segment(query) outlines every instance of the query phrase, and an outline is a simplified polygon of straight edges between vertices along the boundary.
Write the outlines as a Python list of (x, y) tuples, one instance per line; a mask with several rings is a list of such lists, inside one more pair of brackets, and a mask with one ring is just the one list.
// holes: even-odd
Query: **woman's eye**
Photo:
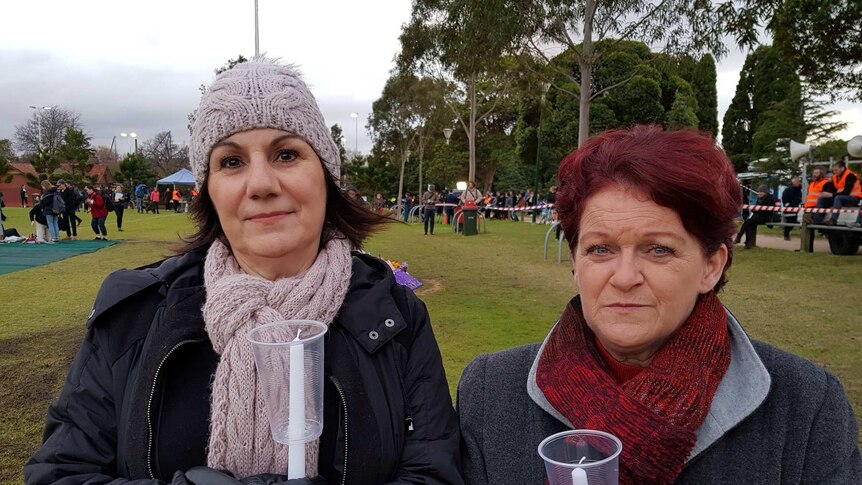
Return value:
[(650, 252), (657, 256), (667, 256), (675, 254), (674, 250), (665, 246), (655, 245), (650, 248)]
[(242, 163), (240, 159), (235, 157), (228, 157), (221, 160), (220, 165), (223, 168), (235, 168), (240, 167)]
[(298, 153), (293, 150), (281, 150), (278, 154), (278, 160), (282, 162), (290, 162), (296, 160), (298, 157)]
[(587, 248), (586, 253), (589, 254), (601, 255), (605, 255), (610, 253), (609, 249), (605, 246), (601, 245), (592, 245)]

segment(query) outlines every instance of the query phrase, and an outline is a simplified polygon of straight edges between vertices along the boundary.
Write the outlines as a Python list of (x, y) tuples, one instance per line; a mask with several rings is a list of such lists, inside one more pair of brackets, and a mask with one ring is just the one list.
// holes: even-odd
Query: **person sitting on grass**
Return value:
[[(469, 484), (545, 484), (545, 466), (536, 449), (545, 437), (570, 429), (589, 429), (608, 432), (623, 441), (618, 470), (620, 484), (860, 484), (862, 471), (855, 414), (841, 384), (832, 373), (800, 357), (752, 339), (719, 297), (732, 260), (735, 219), (742, 201), (733, 165), (710, 136), (688, 131), (666, 132), (659, 127), (640, 126), (596, 135), (559, 163), (557, 211), (570, 247), (574, 282), (580, 294), (569, 301), (543, 342), (478, 357), (464, 370), (458, 390), (465, 481)], [(775, 319), (764, 311), (763, 319)]]

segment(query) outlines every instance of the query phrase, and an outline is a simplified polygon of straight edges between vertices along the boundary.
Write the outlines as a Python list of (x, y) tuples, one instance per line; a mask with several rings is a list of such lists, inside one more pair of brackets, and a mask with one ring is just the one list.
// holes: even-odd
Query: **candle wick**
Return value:
[(578, 465), (579, 463), (579, 465), (583, 463), (583, 462), (586, 457), (582, 457), (579, 462)]
[(297, 335), (294, 340), (295, 341), (296, 341), (300, 340), (300, 336), (302, 328), (297, 330)]

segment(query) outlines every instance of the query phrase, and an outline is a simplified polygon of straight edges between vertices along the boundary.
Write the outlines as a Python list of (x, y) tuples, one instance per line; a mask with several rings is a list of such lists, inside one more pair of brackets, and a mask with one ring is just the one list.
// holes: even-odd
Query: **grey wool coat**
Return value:
[[(708, 416), (697, 432), (697, 442), (675, 484), (721, 485), (796, 484), (839, 485), (862, 484), (862, 469), (855, 416), (841, 385), (835, 376), (814, 364), (764, 343), (751, 341), (733, 316), (728, 311), (728, 327), (731, 337), (731, 363), (714, 396)], [(537, 452), (540, 441), (552, 434), (577, 427), (551, 406), (535, 383), (536, 364), (545, 344), (534, 344), (478, 357), (465, 369), (458, 387), (458, 408), (462, 437), (462, 458), (466, 485), (505, 484), (520, 485), (545, 483), (544, 465)]]

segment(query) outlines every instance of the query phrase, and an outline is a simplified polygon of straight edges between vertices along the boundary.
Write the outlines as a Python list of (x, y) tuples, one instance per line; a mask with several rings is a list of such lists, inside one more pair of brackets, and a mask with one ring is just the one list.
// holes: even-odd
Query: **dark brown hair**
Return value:
[[(362, 206), (360, 202), (354, 201), (338, 186), (334, 178), (322, 163), (325, 185), (327, 193), (326, 208), (319, 248), (323, 248), (329, 242), (340, 234), (356, 248), (361, 249), (364, 241), (384, 224), (397, 221), (375, 213)], [(177, 249), (177, 253), (182, 254), (208, 248), (217, 239), (221, 240), (226, 246), (230, 247), (207, 189), (207, 181), (204, 181), (197, 196), (193, 199), (189, 206), (190, 216), (198, 230), (190, 236), (181, 238), (183, 242)]]

